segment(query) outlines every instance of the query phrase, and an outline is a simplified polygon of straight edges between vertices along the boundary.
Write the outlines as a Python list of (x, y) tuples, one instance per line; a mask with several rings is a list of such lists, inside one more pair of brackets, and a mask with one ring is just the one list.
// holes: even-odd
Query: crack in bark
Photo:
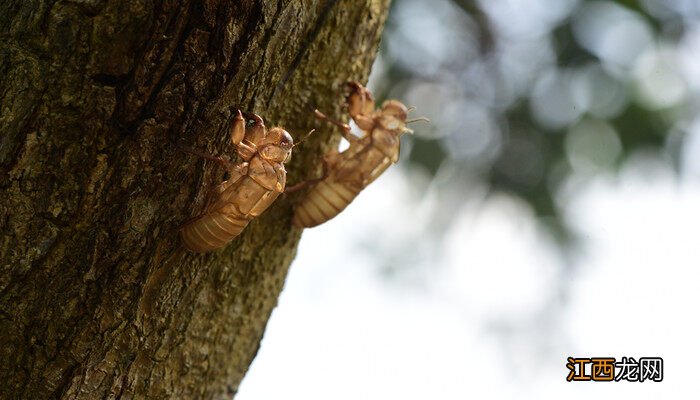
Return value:
[(332, 9), (337, 4), (338, 0), (327, 0), (322, 8), (320, 13), (309, 34), (304, 38), (298, 51), (291, 64), (277, 84), (274, 89), (268, 100), (267, 106), (269, 107), (270, 104), (275, 97), (278, 91), (282, 90), (286, 83), (297, 69), (310, 46), (318, 36)]

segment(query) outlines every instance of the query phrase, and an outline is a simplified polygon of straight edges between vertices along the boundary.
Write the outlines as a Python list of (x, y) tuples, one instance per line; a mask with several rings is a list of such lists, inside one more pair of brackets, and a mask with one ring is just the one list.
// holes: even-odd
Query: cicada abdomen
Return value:
[(298, 227), (313, 227), (323, 223), (335, 217), (349, 205), (356, 197), (359, 191), (351, 189), (342, 183), (336, 182), (329, 182), (325, 180), (320, 182), (309, 192), (301, 203), (296, 207), (293, 219), (293, 224)]

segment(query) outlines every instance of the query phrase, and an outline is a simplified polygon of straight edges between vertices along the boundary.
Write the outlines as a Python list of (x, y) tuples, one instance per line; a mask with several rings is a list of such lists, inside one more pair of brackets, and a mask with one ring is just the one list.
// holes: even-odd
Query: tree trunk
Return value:
[[(389, 0), (198, 0), (64, 0), (4, 0), (0, 5), (0, 337), (0, 399), (180, 398), (185, 399), (231, 398), (257, 350), (264, 328), (281, 290), (301, 232), (290, 225), (294, 196), (283, 196), (226, 248), (203, 256), (186, 252), (179, 242), (178, 227), (201, 211), (208, 189), (225, 178), (219, 166), (176, 150), (171, 139), (212, 154), (233, 154), (226, 134), (231, 123), (230, 106), (263, 114), (268, 126), (283, 125), (298, 139), (315, 126), (310, 108), (316, 107), (339, 114), (343, 83), (350, 79), (365, 81), (376, 51)], [(288, 168), (290, 184), (320, 173), (320, 155), (333, 144), (327, 126), (298, 148)]]

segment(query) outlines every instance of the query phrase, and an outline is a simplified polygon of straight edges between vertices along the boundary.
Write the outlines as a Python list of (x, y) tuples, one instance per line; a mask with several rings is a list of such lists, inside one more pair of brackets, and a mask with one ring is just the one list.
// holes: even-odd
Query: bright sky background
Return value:
[[(406, 173), (398, 168), (390, 171), (367, 190), (346, 211), (330, 223), (305, 231), (282, 296), (269, 324), (260, 351), (240, 389), (238, 400), (269, 399), (415, 399), (516, 398), (623, 399), (687, 398), (698, 390), (695, 360), (700, 359), (700, 319), (696, 310), (700, 300), (698, 228), (700, 223), (700, 184), (695, 180), (675, 181), (671, 173), (660, 167), (628, 168), (618, 178), (601, 177), (576, 190), (569, 217), (585, 238), (574, 270), (564, 270), (526, 208), (505, 197), (455, 211), (456, 225), (439, 247), (438, 265), (427, 266), (422, 285), (380, 276), (377, 257), (356, 244), (365, 238), (414, 229), (408, 193), (410, 187)], [(663, 383), (566, 383), (565, 361), (567, 356), (664, 357)], [(388, 223), (392, 228), (377, 228)]]

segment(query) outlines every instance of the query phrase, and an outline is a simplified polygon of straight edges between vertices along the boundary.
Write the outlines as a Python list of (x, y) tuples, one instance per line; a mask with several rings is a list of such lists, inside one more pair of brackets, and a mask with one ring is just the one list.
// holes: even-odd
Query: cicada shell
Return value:
[(411, 130), (406, 128), (408, 108), (399, 101), (391, 100), (384, 102), (381, 108), (375, 109), (375, 103), (370, 91), (357, 82), (349, 82), (350, 93), (347, 99), (348, 110), (351, 117), (362, 131), (362, 136), (358, 137), (351, 134), (349, 125), (330, 119), (316, 110), (316, 116), (340, 127), (343, 135), (349, 142), (349, 148), (342, 152), (334, 151), (324, 157), (324, 177), (293, 186), (289, 191), (297, 190), (307, 186), (313, 186), (296, 206), (293, 222), (297, 227), (313, 227), (332, 219), (347, 207), (361, 191), (375, 180), (394, 163), (398, 162), (400, 147), (400, 135)]
[(231, 140), (243, 162), (235, 163), (223, 158), (206, 157), (218, 161), (227, 168), (230, 178), (219, 185), (212, 195), (203, 213), (186, 224), (180, 231), (183, 245), (194, 252), (205, 252), (221, 248), (241, 233), (251, 220), (263, 213), (285, 189), (286, 181), (286, 171), (284, 165), (291, 157), (291, 153), (294, 146), (292, 137), (287, 131), (278, 127), (266, 130), (262, 119), (258, 115), (253, 115), (254, 124), (248, 128), (239, 110), (231, 131)]

